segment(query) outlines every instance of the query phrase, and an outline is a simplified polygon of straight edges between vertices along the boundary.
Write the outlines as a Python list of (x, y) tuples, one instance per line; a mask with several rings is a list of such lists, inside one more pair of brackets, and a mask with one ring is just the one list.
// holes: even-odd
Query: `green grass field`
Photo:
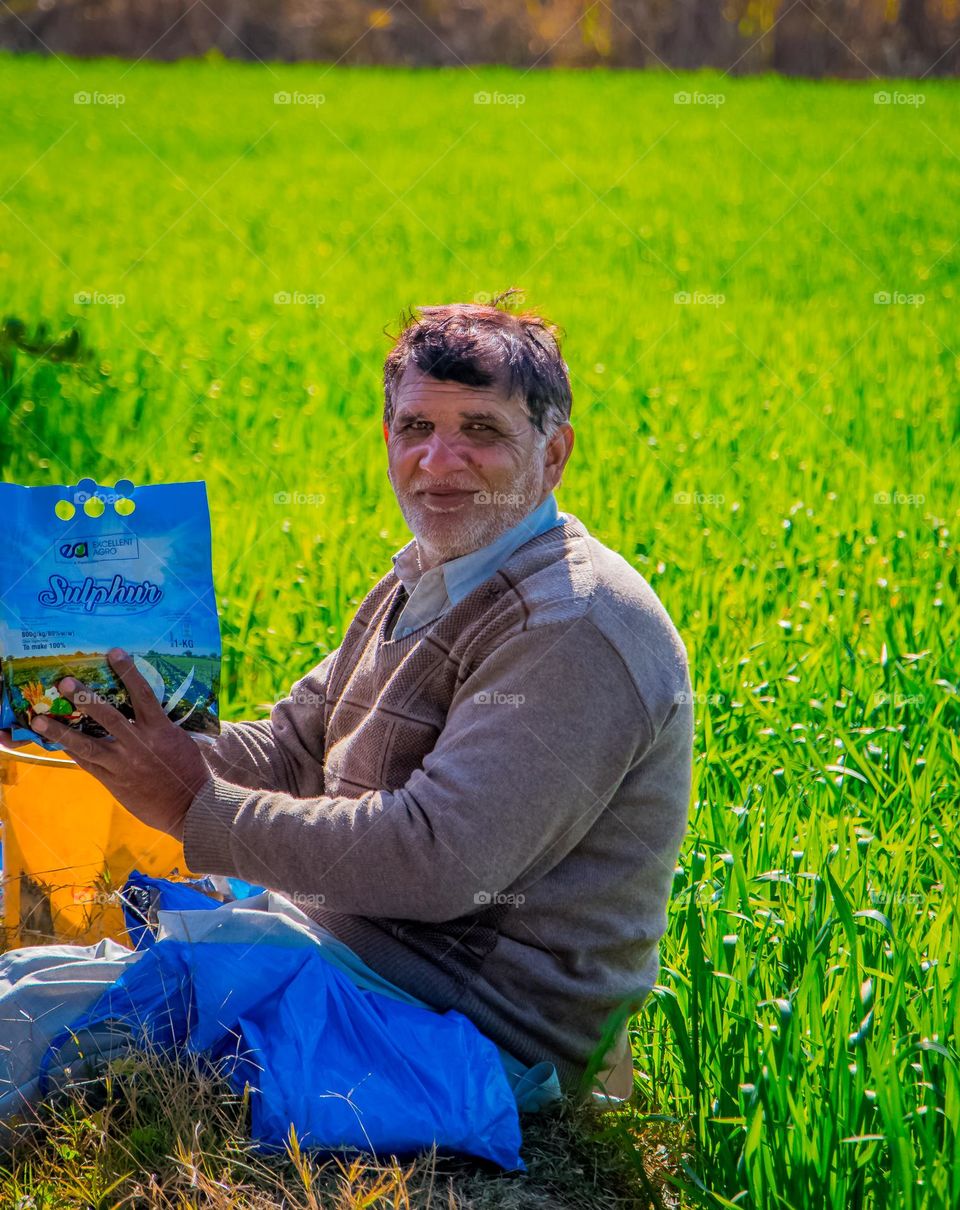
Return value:
[(710, 74), (444, 71), (4, 59), (0, 75), (5, 124), (0, 239), (3, 314), (58, 335), (79, 324), (93, 357), (83, 368), (6, 349), (3, 478), (20, 483), (207, 480), (224, 642), (223, 717), (258, 718), (339, 640), (357, 604), (408, 535), (385, 474), (380, 369), (402, 308), (490, 295), (513, 284), (565, 329), (577, 441), (557, 499), (652, 583), (687, 641), (698, 704), (694, 804), (662, 947), (660, 984), (633, 1025), (639, 1084), (625, 1124), (641, 1143), (668, 1138), (685, 1205), (933, 1208), (960, 1204), (958, 993), (958, 516), (960, 331), (956, 322), (960, 254), (954, 200), (960, 190), (960, 95), (953, 82), (807, 82)]

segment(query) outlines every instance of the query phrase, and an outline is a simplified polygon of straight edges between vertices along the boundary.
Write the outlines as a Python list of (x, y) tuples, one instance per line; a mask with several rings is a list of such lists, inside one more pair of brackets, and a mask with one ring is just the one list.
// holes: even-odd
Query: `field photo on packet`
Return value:
[(106, 730), (58, 693), (57, 684), (70, 675), (132, 719), (136, 716), (127, 690), (105, 656), (115, 646), (127, 651), (173, 723), (198, 736), (218, 736), (221, 639), (213, 582), (209, 512), (205, 481), (134, 486), (128, 479), (107, 487), (87, 478), (74, 485), (25, 486), (0, 482), (0, 516), (7, 538), (0, 546), (0, 728), (10, 728), (12, 741), (31, 741), (49, 750), (62, 750), (62, 745), (45, 740), (30, 726), (38, 715), (47, 714), (85, 734), (102, 739)]

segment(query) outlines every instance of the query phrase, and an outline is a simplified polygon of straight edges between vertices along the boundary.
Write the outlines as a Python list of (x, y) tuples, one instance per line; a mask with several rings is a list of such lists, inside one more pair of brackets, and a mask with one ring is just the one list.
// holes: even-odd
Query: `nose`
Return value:
[(458, 447), (457, 437), (444, 436), (434, 431), (428, 434), (424, 442), (424, 448), (418, 460), (419, 468), (438, 478), (443, 477), (454, 471), (462, 470), (467, 464)]

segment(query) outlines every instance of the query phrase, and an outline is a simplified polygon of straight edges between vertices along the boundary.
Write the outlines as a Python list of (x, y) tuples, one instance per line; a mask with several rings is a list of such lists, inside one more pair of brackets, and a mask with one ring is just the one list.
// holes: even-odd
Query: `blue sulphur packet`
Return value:
[(55, 685), (68, 675), (77, 678), (131, 719), (136, 715), (128, 691), (105, 657), (108, 650), (121, 646), (132, 658), (172, 722), (199, 736), (218, 736), (221, 643), (212, 572), (210, 523), (205, 481), (134, 486), (128, 479), (108, 487), (84, 478), (75, 485), (26, 486), (0, 482), (0, 518), (6, 537), (0, 544), (0, 728), (10, 728), (13, 740), (30, 740), (49, 750), (62, 750), (62, 745), (44, 740), (30, 726), (37, 715), (46, 714), (89, 736), (103, 738), (107, 731), (60, 695)]

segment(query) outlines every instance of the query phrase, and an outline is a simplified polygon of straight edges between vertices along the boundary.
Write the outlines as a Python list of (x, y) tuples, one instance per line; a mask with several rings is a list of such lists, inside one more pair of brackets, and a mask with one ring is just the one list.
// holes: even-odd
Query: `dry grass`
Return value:
[(218, 1076), (189, 1057), (173, 1063), (147, 1051), (112, 1062), (100, 1076), (68, 1085), (16, 1127), (16, 1140), (0, 1165), (0, 1205), (26, 1210), (66, 1207), (155, 1207), (161, 1210), (201, 1207), (211, 1210), (358, 1210), (362, 1207), (413, 1210), (612, 1210), (624, 1207), (675, 1207), (681, 1204), (667, 1180), (677, 1172), (676, 1157), (684, 1144), (680, 1136), (637, 1131), (635, 1109), (604, 1110), (566, 1100), (550, 1112), (523, 1116), (525, 1174), (506, 1174), (492, 1164), (437, 1153), (436, 1146), (416, 1157), (374, 1159), (365, 1155), (304, 1155), (292, 1130), (285, 1155), (257, 1155), (248, 1139), (248, 1104)]

